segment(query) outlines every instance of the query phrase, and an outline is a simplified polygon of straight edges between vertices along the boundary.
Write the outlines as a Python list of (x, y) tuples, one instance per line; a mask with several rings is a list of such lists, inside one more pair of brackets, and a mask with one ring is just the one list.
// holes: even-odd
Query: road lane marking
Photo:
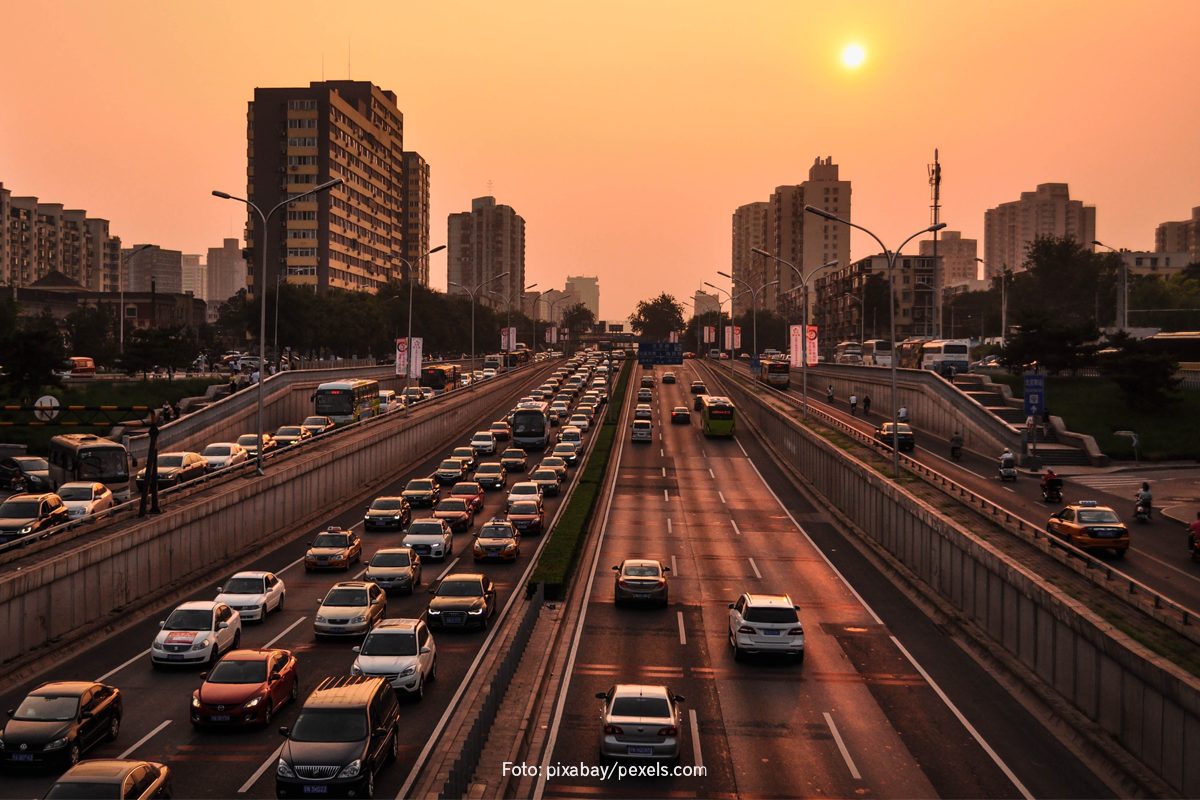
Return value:
[(737, 525), (736, 520), (730, 519), (731, 523), (734, 529), (736, 534), (740, 536), (741, 534), (740, 530)]
[(1012, 488), (1005, 486), (1003, 486), (1004, 489), (1011, 492), (1011, 493), (1015, 493), (1015, 492)]
[(276, 763), (281, 754), (283, 745), (280, 745), (274, 752), (251, 776), (239, 789), (238, 793), (246, 793), (262, 775), (273, 763)]
[(666, 466), (662, 467), (662, 477), (666, 478), (666, 472), (665, 467)]
[(748, 560), (757, 578), (761, 579), (762, 575), (753, 558), (749, 558)]
[(667, 521), (667, 528), (668, 534), (672, 534), (672, 522), (670, 518), (668, 518)]
[(723, 504), (726, 504), (726, 500), (724, 497), (722, 492), (718, 491), (718, 494)]
[(167, 726), (171, 724), (172, 720), (165, 720), (151, 731), (122, 753), (118, 758), (121, 759), (126, 759), (142, 745)]
[(97, 678), (95, 682), (100, 683), (101, 682), (134, 663), (138, 660), (151, 652), (151, 649), (146, 649), (122, 664)]
[(262, 649), (269, 649), (278, 641), (301, 623), (308, 617), (302, 616), (265, 644)]
[(695, 765), (699, 768), (703, 768), (703, 762), (697, 716), (695, 709), (689, 709), (689, 720), (691, 729), (693, 745)]
[(445, 569), (438, 577), (436, 580), (441, 581), (454, 567), (458, 563), (460, 559), (459, 557), (456, 557)]
[(678, 578), (678, 571), (676, 563), (676, 558), (673, 554), (671, 557), (671, 570), (674, 576)]
[(848, 767), (852, 776), (856, 780), (861, 780), (861, 776), (847, 748), (831, 715), (825, 711), (824, 717), (830, 729), (838, 748)]
[(665, 502), (669, 502), (669, 497), (668, 490), (664, 489), (664, 500)]
[(715, 481), (715, 475), (712, 469), (710, 467), (709, 469), (710, 475)]
[(292, 562), (281, 569), (275, 571), (276, 576), (277, 575), (281, 574), (292, 567), (300, 563), (304, 560), (305, 556), (301, 556), (301, 557)]
[(736, 442), (743, 453), (745, 457), (749, 458), (748, 454), (744, 447), (738, 438), (734, 437), (735, 442)]
[(660, 448), (660, 457), (665, 457), (665, 450), (662, 448)]
[(702, 449), (702, 455), (704, 458), (708, 458), (707, 457), (706, 451)]
[(359, 573), (354, 576), (353, 580), (358, 580), (366, 573), (367, 569), (365, 566)]
[(679, 611), (677, 617), (678, 621), (679, 635), (681, 645), (687, 645), (686, 637), (683, 612)]

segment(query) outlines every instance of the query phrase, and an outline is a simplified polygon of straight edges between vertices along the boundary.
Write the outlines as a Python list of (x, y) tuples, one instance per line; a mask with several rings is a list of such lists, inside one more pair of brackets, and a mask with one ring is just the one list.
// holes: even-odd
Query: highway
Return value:
[[(125, 713), (118, 742), (93, 749), (84, 757), (127, 757), (166, 763), (174, 774), (175, 796), (188, 798), (273, 797), (277, 751), (283, 741), (276, 728), (291, 725), (299, 710), (296, 703), (281, 708), (269, 729), (204, 732), (194, 730), (189, 721), (191, 694), (200, 685), (199, 670), (157, 671), (149, 666), (149, 645), (170, 608), (162, 608), (162, 613), (118, 633), (45, 673), (3, 693), (0, 708), (13, 708), (28, 690), (45, 681), (98, 680), (118, 687), (123, 692)], [(286, 583), (286, 608), (269, 616), (265, 624), (247, 623), (243, 626), (242, 647), (285, 647), (298, 655), (303, 699), (324, 677), (347, 675), (355, 657), (350, 648), (360, 641), (316, 642), (311, 625), (320, 600), (334, 583), (359, 577), (376, 549), (401, 544), (402, 532), (362, 534), (363, 503), (356, 503), (329, 511), (329, 517), (311, 531), (281, 543), (243, 568), (274, 571)], [(435, 632), (438, 656), (437, 680), (429, 684), (422, 702), (402, 702), (402, 734), (399, 763), (386, 766), (376, 780), (376, 796), (396, 796), (488, 633), (479, 632), (446, 633)], [(387, 617), (419, 617), (428, 605), (430, 584), (445, 573), (481, 571), (495, 582), (501, 609), (517, 585), (541, 537), (526, 537), (518, 563), (475, 565), (471, 557), (472, 533), (459, 533), (454, 536), (454, 556), (445, 563), (425, 560), (421, 586), (413, 596), (388, 596)], [(302, 561), (308, 539), (329, 524), (354, 529), (364, 536), (363, 561), (344, 573), (304, 573)], [(545, 378), (546, 370), (538, 369), (502, 399), (502, 409), (465, 429), (454, 443), (376, 493), (398, 494), (410, 478), (429, 476), (452, 447), (466, 445), (475, 430), (485, 429)], [(40, 798), (55, 781), (55, 775), (6, 773), (0, 784), (0, 798)], [(485, 509), (477, 515), (474, 531), (494, 515), (502, 515), (506, 491), (488, 491)], [(188, 600), (207, 600), (216, 597), (216, 583), (198, 586)], [(547, 498), (547, 521), (553, 516), (562, 498)], [(414, 519), (430, 515), (429, 509), (414, 509)], [(529, 472), (535, 467), (539, 455), (531, 452)], [(510, 474), (509, 487), (521, 478)], [(573, 480), (577, 468), (572, 468), (567, 480)]]
[[(598, 765), (601, 702), (594, 696), (617, 683), (665, 684), (685, 698), (681, 765), (704, 767), (704, 775), (616, 780), (564, 777), (537, 784), (535, 797), (747, 797), (1111, 797), (1111, 791), (849, 543), (793, 488), (745, 424), (734, 439), (705, 439), (695, 412), (690, 425), (670, 425), (672, 406), (692, 407), (691, 380), (708, 378), (695, 361), (680, 367), (657, 367), (653, 406), (656, 437), (652, 445), (629, 442), (629, 409), (622, 426), (617, 478), (596, 518), (603, 519), (597, 558), (581, 567), (580, 578), (591, 580), (581, 627), (563, 636), (571, 651), (563, 714), (553, 716), (544, 763)], [(727, 606), (743, 592), (787, 593), (801, 606), (807, 653), (802, 665), (763, 656), (735, 662), (728, 640)], [(613, 567), (627, 557), (656, 558), (671, 568), (669, 607), (613, 607)], [(675, 385), (660, 383), (666, 370), (679, 376)]]

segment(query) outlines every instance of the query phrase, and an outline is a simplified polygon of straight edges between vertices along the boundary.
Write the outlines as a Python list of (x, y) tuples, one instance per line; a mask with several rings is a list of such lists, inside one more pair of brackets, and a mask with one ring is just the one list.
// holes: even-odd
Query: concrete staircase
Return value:
[[(1004, 390), (1002, 384), (983, 383), (977, 375), (956, 376), (954, 386), (1008, 424), (1024, 429), (1026, 421), (1022, 401), (1011, 397)], [(1087, 451), (1072, 444), (1062, 442), (1054, 425), (1042, 426), (1039, 421), (1037, 436), (1037, 456), (1042, 465), (1057, 466), (1092, 466), (1092, 460)]]

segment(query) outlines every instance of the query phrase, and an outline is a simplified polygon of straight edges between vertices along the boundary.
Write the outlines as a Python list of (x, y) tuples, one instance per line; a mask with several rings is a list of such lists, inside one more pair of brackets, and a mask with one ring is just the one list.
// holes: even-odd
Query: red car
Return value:
[(508, 513), (507, 518), (520, 533), (541, 533), (544, 522), (544, 512), (540, 503), (530, 500), (522, 500), (514, 503)]
[(452, 531), (456, 532), (469, 531), (474, 525), (474, 503), (468, 498), (448, 498), (443, 500), (434, 511), (433, 518), (445, 520), (449, 525)]
[(497, 441), (509, 441), (511, 438), (511, 427), (506, 421), (497, 421), (490, 426), (489, 431)]
[(285, 650), (231, 650), (208, 672), (201, 674), (205, 682), (192, 695), (190, 720), (196, 727), (219, 726), (270, 725), (274, 716), (283, 705), (297, 699), (299, 688), (298, 663), (292, 652)]
[(484, 490), (480, 484), (476, 482), (460, 482), (454, 486), (450, 493), (451, 498), (465, 499), (472, 502), (474, 511), (478, 512), (482, 510), (484, 506), (485, 498)]

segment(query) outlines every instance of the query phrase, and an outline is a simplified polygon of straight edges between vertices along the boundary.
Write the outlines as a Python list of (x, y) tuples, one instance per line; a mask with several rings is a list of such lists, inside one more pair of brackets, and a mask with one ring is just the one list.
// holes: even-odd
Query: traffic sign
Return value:
[(1024, 374), (1024, 412), (1027, 417), (1031, 416), (1037, 418), (1041, 417), (1045, 408), (1045, 376), (1038, 374)]
[(752, 375), (757, 375), (761, 374), (761, 360), (759, 354), (751, 354), (750, 361), (750, 370)]
[(641, 365), (683, 365), (683, 343), (677, 343), (667, 342), (665, 343), (638, 343), (638, 360)]
[(57, 397), (46, 395), (37, 399), (35, 406), (35, 416), (42, 421), (51, 421), (57, 416), (59, 403)]

